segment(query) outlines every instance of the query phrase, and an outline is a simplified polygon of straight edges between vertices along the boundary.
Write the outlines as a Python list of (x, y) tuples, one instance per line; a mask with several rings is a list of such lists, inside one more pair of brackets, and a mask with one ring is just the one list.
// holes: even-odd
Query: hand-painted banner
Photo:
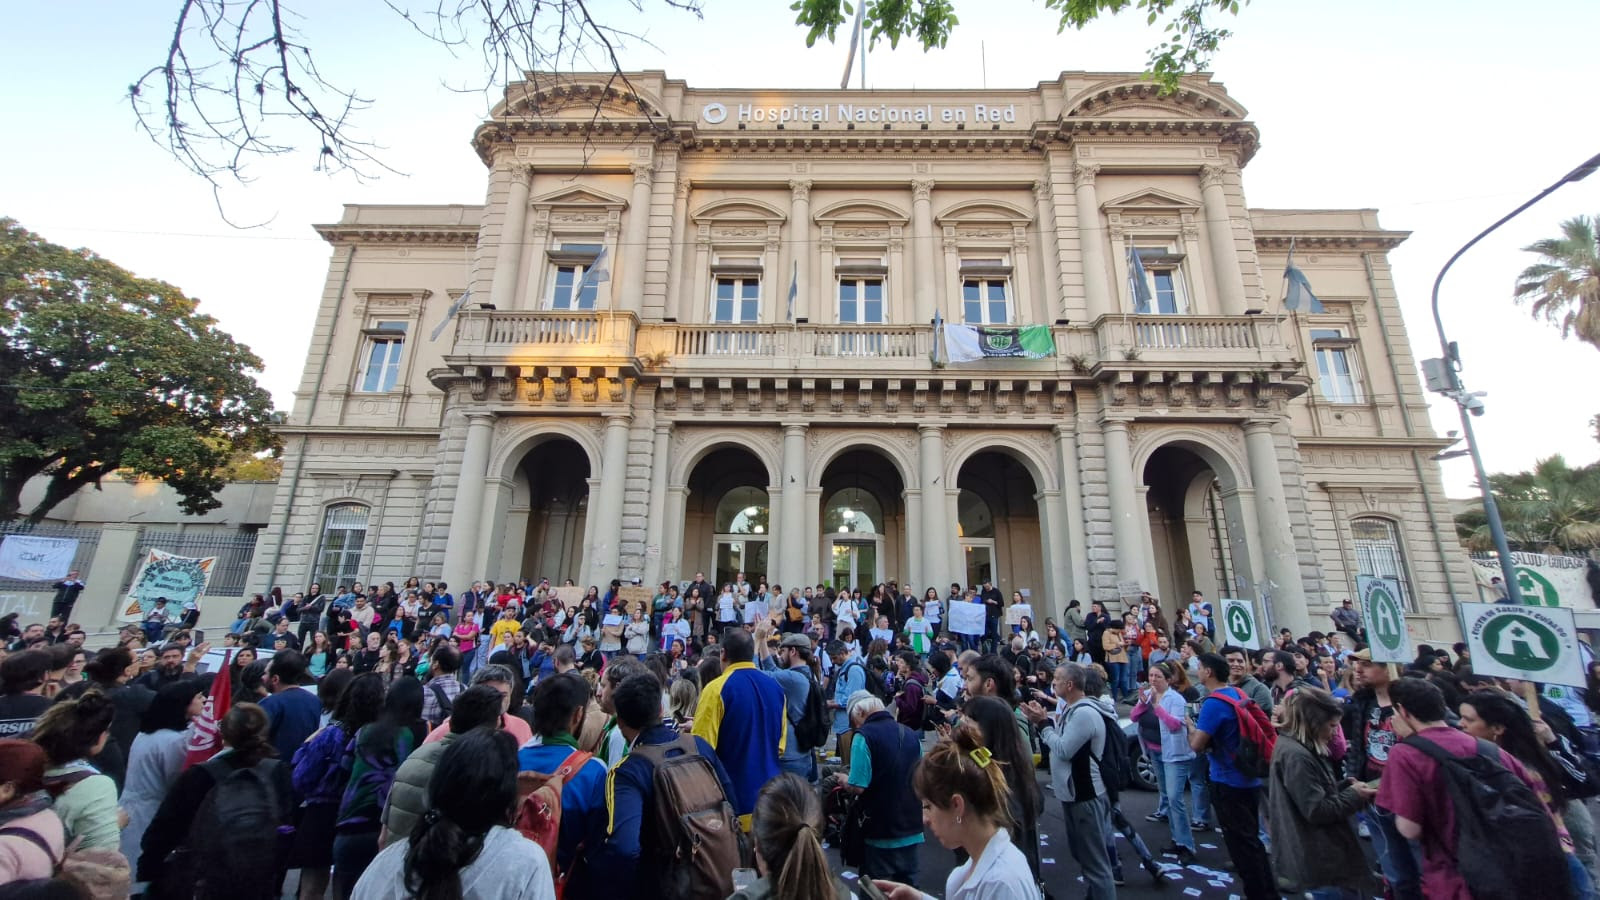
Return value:
[(0, 578), (24, 581), (49, 581), (63, 578), (69, 573), (79, 542), (75, 539), (12, 534), (0, 541)]
[(181, 557), (161, 550), (151, 549), (142, 558), (128, 591), (119, 620), (125, 622), (142, 622), (154, 608), (157, 597), (167, 597), (168, 619), (175, 622), (182, 617), (185, 603), (192, 602), (199, 606), (209, 576), (216, 563), (216, 557), (196, 558)]
[[(1515, 552), (1511, 554), (1516, 579), (1525, 604), (1534, 606), (1561, 607), (1583, 610), (1597, 609), (1596, 598), (1588, 580), (1588, 560), (1580, 557)], [(1473, 559), (1475, 575), (1488, 600), (1496, 599), (1491, 579), (1502, 575), (1498, 559)]]

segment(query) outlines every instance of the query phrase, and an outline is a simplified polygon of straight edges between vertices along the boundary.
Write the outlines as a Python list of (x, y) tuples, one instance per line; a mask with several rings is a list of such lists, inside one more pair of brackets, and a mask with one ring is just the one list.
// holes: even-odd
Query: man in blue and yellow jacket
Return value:
[(747, 832), (760, 788), (780, 772), (779, 758), (786, 745), (786, 698), (779, 681), (753, 665), (755, 639), (765, 640), (770, 626), (763, 622), (756, 637), (740, 628), (730, 629), (723, 639), (725, 668), (722, 675), (702, 688), (691, 732), (711, 745), (731, 778), (735, 791), (731, 798), (741, 825)]

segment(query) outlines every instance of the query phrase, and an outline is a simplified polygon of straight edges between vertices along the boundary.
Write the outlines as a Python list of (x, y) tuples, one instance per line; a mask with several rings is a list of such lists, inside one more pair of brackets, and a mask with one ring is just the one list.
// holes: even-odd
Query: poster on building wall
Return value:
[(1357, 580), (1362, 616), (1368, 631), (1372, 661), (1379, 662), (1410, 663), (1414, 658), (1403, 607), (1400, 601), (1400, 588), (1397, 579), (1360, 575)]
[(985, 605), (980, 603), (958, 602), (951, 604), (949, 612), (950, 632), (972, 636), (982, 636), (985, 631)]
[(12, 534), (6, 535), (0, 543), (0, 578), (24, 581), (51, 581), (64, 578), (70, 570), (79, 542), (75, 539)]
[[(1598, 607), (1588, 577), (1588, 560), (1580, 557), (1513, 552), (1512, 559), (1516, 581), (1527, 605), (1591, 610)], [(1491, 600), (1495, 597), (1491, 579), (1503, 575), (1497, 558), (1473, 559), (1475, 576), (1485, 598)]]
[(1226, 598), (1218, 598), (1221, 605), (1222, 633), (1226, 643), (1249, 649), (1260, 649), (1262, 645), (1260, 631), (1252, 604), (1248, 601)]
[(1584, 666), (1581, 658), (1572, 610), (1566, 609), (1499, 604), (1461, 603), (1459, 608), (1475, 674), (1573, 686), (1584, 686)]
[(183, 557), (156, 549), (150, 549), (142, 557), (129, 588), (118, 620), (124, 622), (141, 622), (155, 606), (156, 598), (165, 597), (168, 601), (169, 620), (175, 621), (183, 615), (184, 604), (192, 602), (199, 606), (208, 579), (217, 561), (216, 557), (195, 558)]

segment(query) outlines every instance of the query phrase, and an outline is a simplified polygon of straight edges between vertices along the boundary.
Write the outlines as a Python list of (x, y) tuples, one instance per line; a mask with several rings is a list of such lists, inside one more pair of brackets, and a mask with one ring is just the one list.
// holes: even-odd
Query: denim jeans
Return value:
[(876, 847), (870, 844), (865, 845), (863, 861), (858, 872), (863, 879), (886, 879), (916, 887), (920, 867), (919, 860), (922, 844), (918, 843), (903, 847), (891, 848)]
[(780, 758), (779, 762), (780, 770), (793, 773), (803, 778), (809, 783), (816, 784), (818, 776), (815, 753), (800, 758), (790, 759)]
[(1120, 701), (1125, 693), (1124, 682), (1128, 669), (1128, 663), (1108, 662), (1106, 666), (1114, 699)]
[(1211, 782), (1213, 801), (1229, 855), (1237, 871), (1245, 900), (1277, 900), (1280, 896), (1267, 851), (1259, 839), (1259, 811), (1261, 788), (1238, 788), (1218, 782)]
[(1084, 883), (1089, 900), (1114, 900), (1116, 894), (1109, 857), (1105, 847), (1109, 824), (1109, 802), (1103, 797), (1081, 802), (1063, 802), (1066, 836), (1069, 851), (1082, 870)]
[(1158, 792), (1158, 804), (1154, 814), (1159, 816), (1168, 814), (1169, 808), (1169, 797), (1164, 767), (1159, 749), (1153, 749), (1145, 747), (1144, 752), (1150, 764), (1156, 779)]
[(1189, 779), (1194, 807), (1190, 821), (1194, 824), (1215, 824), (1212, 816), (1209, 787), (1209, 753), (1198, 753), (1190, 763)]
[(1422, 900), (1421, 881), (1421, 868), (1419, 856), (1409, 841), (1399, 834), (1394, 823), (1394, 814), (1375, 805), (1364, 813), (1369, 824), (1369, 833), (1385, 879), (1395, 900)]
[(1164, 790), (1176, 799), (1168, 805), (1168, 822), (1173, 843), (1193, 852), (1197, 850), (1189, 818), (1187, 805), (1184, 801), (1185, 791), (1189, 783), (1190, 761), (1186, 759), (1163, 763), (1159, 771), (1163, 772)]

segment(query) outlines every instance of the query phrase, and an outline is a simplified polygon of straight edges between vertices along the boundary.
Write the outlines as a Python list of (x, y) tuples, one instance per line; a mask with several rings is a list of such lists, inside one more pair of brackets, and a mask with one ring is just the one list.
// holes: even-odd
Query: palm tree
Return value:
[(1600, 348), (1600, 250), (1597, 246), (1596, 223), (1599, 219), (1581, 215), (1562, 223), (1562, 237), (1538, 241), (1522, 249), (1541, 255), (1542, 261), (1525, 269), (1518, 277), (1514, 292), (1515, 302), (1532, 301), (1531, 310), (1533, 317), (1560, 324), (1564, 338), (1576, 333), (1579, 338)]
[[(1513, 474), (1503, 473), (1490, 475), (1489, 480), (1499, 506), (1508, 540), (1514, 550), (1540, 553), (1581, 554), (1600, 546), (1600, 463), (1573, 469), (1559, 454), (1537, 462), (1533, 470)], [(1489, 550), (1492, 546), (1482, 509), (1474, 509), (1457, 517), (1458, 532), (1472, 550)]]

